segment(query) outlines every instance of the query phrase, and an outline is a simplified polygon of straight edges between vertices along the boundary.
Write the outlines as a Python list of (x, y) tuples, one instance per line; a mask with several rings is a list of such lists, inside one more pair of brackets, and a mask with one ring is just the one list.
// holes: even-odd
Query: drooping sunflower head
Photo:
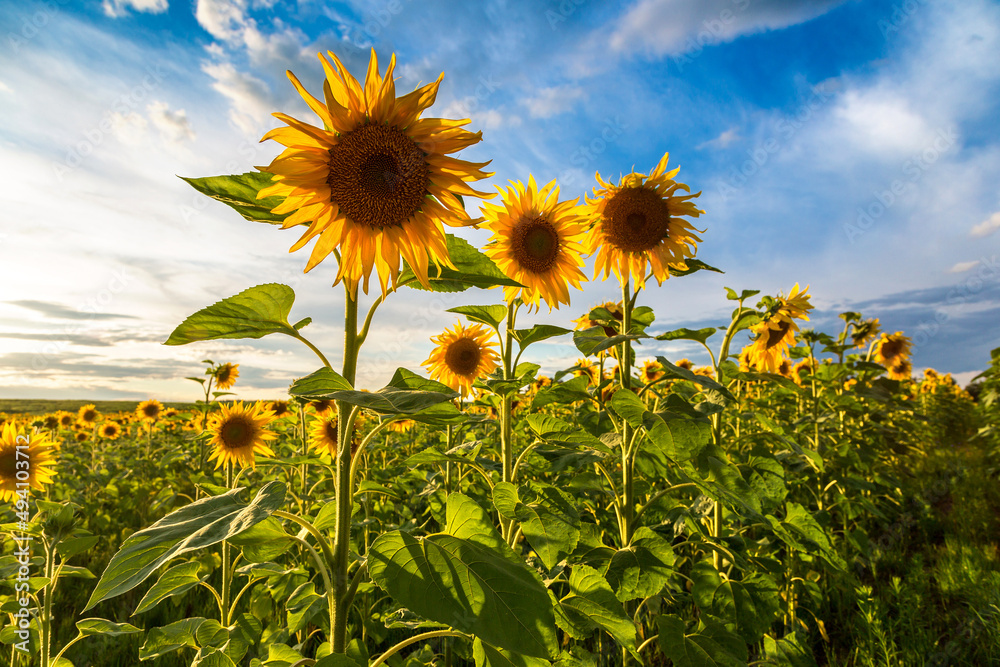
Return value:
[(898, 331), (893, 334), (882, 333), (875, 347), (875, 361), (888, 369), (901, 358), (908, 358), (910, 355), (912, 342), (911, 339), (903, 335), (902, 331)]
[(103, 423), (98, 430), (99, 435), (103, 438), (109, 440), (116, 440), (121, 436), (122, 432), (121, 425), (113, 421), (108, 421)]
[(650, 384), (662, 378), (665, 374), (662, 366), (655, 360), (646, 360), (643, 365), (640, 376), (643, 383)]
[(912, 379), (912, 362), (906, 357), (897, 357), (888, 367), (888, 377), (893, 380), (904, 381)]
[(56, 430), (59, 426), (59, 416), (55, 414), (46, 415), (43, 419), (43, 428), (50, 430)]
[(793, 366), (790, 360), (784, 357), (779, 363), (776, 370), (778, 374), (785, 378), (792, 379), (792, 370)]
[(580, 289), (580, 284), (587, 279), (579, 267), (583, 266), (581, 241), (586, 229), (581, 207), (577, 206), (577, 200), (558, 202), (559, 189), (554, 179), (539, 191), (533, 178), (529, 175), (527, 188), (519, 181), (511, 181), (511, 186), (505, 191), (498, 186), (502, 199), (499, 205), (487, 204), (483, 206), (485, 225), (493, 234), (485, 252), (507, 276), (520, 283), (525, 287), (504, 286), (504, 298), (511, 303), (519, 296), (530, 307), (538, 308), (542, 298), (550, 308), (570, 303), (569, 286)]
[(227, 390), (233, 387), (239, 375), (239, 364), (223, 363), (216, 368), (213, 374), (215, 379), (216, 388), (220, 390)]
[(794, 365), (791, 369), (791, 378), (798, 386), (804, 386), (804, 378), (816, 371), (816, 364), (810, 362), (810, 359), (806, 358)]
[(878, 318), (871, 318), (853, 323), (853, 329), (851, 333), (851, 340), (856, 347), (863, 348), (866, 346), (880, 334), (881, 330)]
[[(0, 501), (5, 503), (17, 499), (18, 483), (28, 483), (31, 488), (42, 490), (45, 484), (49, 484), (56, 473), (53, 469), (57, 447), (42, 433), (28, 434), (23, 426), (18, 427), (13, 421), (7, 421), (0, 430)], [(19, 473), (26, 473), (28, 477), (19, 478)]]
[(86, 427), (93, 427), (97, 421), (101, 420), (101, 414), (96, 408), (94, 404), (89, 404), (80, 407), (77, 414), (77, 422)]
[(162, 404), (157, 399), (150, 399), (140, 403), (137, 407), (135, 413), (138, 420), (148, 423), (154, 423), (163, 416), (164, 409)]
[(467, 327), (458, 322), (454, 328), (430, 339), (436, 346), (428, 358), (421, 364), (429, 369), (432, 379), (439, 381), (460, 392), (463, 397), (469, 393), (475, 380), (492, 372), (499, 364), (499, 356), (494, 349), (498, 344), (492, 340), (492, 332), (481, 324), (473, 324)]
[(648, 266), (659, 284), (669, 277), (669, 266), (684, 266), (686, 259), (694, 257), (699, 240), (694, 227), (681, 216), (698, 217), (703, 213), (690, 200), (702, 194), (678, 194), (691, 192), (686, 184), (673, 181), (680, 168), (665, 172), (669, 154), (665, 154), (650, 175), (631, 173), (621, 178), (618, 185), (608, 184), (596, 173), (601, 188), (594, 188), (594, 198), (587, 197), (588, 215), (596, 225), (585, 241), (585, 250), (591, 254), (596, 253), (595, 277), (603, 271), (605, 280), (613, 270), (620, 282), (631, 278), (638, 288), (644, 288)]
[(749, 360), (760, 370), (775, 373), (789, 346), (794, 343), (796, 333), (799, 329), (795, 319), (808, 320), (808, 311), (814, 307), (809, 303), (808, 286), (801, 291), (797, 282), (787, 297), (779, 296), (765, 315), (763, 320), (750, 329), (757, 336), (750, 347)]
[[(621, 332), (610, 325), (613, 323), (609, 320), (605, 322), (598, 317), (598, 314), (603, 315), (603, 311), (607, 311), (616, 324), (622, 322), (624, 315), (621, 302), (606, 302), (595, 307), (579, 318), (572, 321), (576, 324), (576, 330), (584, 330), (597, 326), (601, 326), (608, 337), (616, 335)], [(599, 319), (591, 319), (592, 314)], [(599, 313), (594, 313), (595, 309)]]
[(231, 462), (243, 466), (255, 467), (255, 454), (266, 456), (275, 455), (266, 442), (278, 436), (267, 427), (274, 418), (273, 414), (259, 403), (249, 405), (240, 402), (229, 404), (222, 404), (219, 411), (209, 416), (207, 430), (212, 436), (208, 444), (214, 448), (208, 460), (217, 460), (216, 468)]
[(365, 293), (374, 266), (384, 295), (390, 281), (395, 287), (400, 271), (400, 258), (405, 259), (422, 285), (429, 285), (428, 264), (451, 266), (443, 225), (464, 226), (480, 222), (469, 218), (458, 195), (491, 198), (466, 184), (492, 175), (481, 170), (488, 164), (467, 162), (448, 155), (481, 141), (481, 134), (461, 129), (471, 121), (419, 117), (435, 100), (442, 77), (397, 99), (393, 77), (396, 57), (392, 57), (383, 77), (380, 73), (377, 57), (373, 49), (363, 87), (332, 52), (318, 54), (326, 74), (322, 102), (308, 92), (291, 72), (287, 73), (294, 87), (322, 122), (319, 128), (281, 113), (272, 114), (288, 125), (268, 132), (262, 140), (273, 139), (287, 148), (264, 171), (273, 174), (273, 184), (261, 190), (257, 197), (281, 196), (286, 199), (271, 211), (286, 216), (283, 226), (310, 225), (291, 251), (299, 250), (315, 237), (316, 242), (305, 269), (309, 271), (339, 248), (340, 260), (336, 283), (344, 280), (354, 294), (363, 277)]

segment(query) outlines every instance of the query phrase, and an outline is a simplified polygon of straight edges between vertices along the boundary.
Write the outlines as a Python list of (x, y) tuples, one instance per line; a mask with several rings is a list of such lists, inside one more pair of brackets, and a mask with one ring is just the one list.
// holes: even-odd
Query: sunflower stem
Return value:
[[(630, 543), (634, 528), (633, 524), (635, 515), (633, 468), (634, 455), (629, 444), (632, 438), (632, 428), (627, 420), (622, 420), (622, 476), (621, 531), (621, 548), (626, 548)], [(618, 367), (620, 390), (630, 391), (631, 369), (631, 341), (627, 338), (621, 343)], [(630, 333), (634, 303), (629, 278), (625, 276), (622, 280), (622, 300), (623, 316), (621, 333), (626, 336)]]
[[(501, 403), (501, 430), (502, 482), (512, 482), (513, 471), (512, 417), (511, 413), (512, 397), (507, 393), (502, 396)], [(512, 360), (513, 352), (513, 334), (515, 323), (515, 307), (514, 302), (509, 302), (507, 306), (507, 316), (504, 336), (506, 341), (503, 351), (504, 373), (504, 379), (509, 381), (513, 376)], [(501, 518), (502, 535), (509, 540), (514, 531), (514, 521)]]
[[(228, 625), (227, 612), (229, 608), (231, 580), (232, 576), (230, 558), (230, 545), (225, 539), (222, 543), (222, 573), (221, 596), (221, 622), (224, 627)], [(230, 461), (225, 464), (226, 488), (232, 490), (234, 481), (233, 462)]]

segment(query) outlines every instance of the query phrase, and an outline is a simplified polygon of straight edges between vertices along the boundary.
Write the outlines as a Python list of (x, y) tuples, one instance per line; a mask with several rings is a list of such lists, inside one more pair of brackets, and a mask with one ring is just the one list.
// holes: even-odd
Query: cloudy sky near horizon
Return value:
[[(431, 116), (470, 118), (484, 139), (459, 157), (492, 162), (487, 190), (510, 179), (558, 180), (568, 198), (591, 192), (595, 170), (606, 176), (651, 169), (666, 150), (682, 181), (703, 192), (699, 258), (727, 272), (670, 280), (640, 297), (659, 315), (653, 331), (725, 324), (731, 308), (722, 287), (787, 293), (795, 282), (811, 285), (814, 328), (837, 333), (839, 312), (855, 309), (915, 338), (915, 368), (933, 367), (967, 380), (984, 368), (1000, 337), (1000, 4), (983, 0), (631, 0), (386, 1), (254, 0), (0, 1), (0, 167), (5, 203), (0, 221), (0, 398), (191, 399), (199, 391), (183, 377), (201, 374), (203, 358), (240, 363), (239, 398), (273, 397), (318, 365), (309, 352), (288, 338), (215, 342), (179, 347), (160, 345), (184, 317), (219, 299), (268, 281), (290, 284), (298, 296), (291, 317), (315, 320), (304, 332), (335, 359), (341, 346), (342, 290), (330, 288), (336, 269), (324, 264), (303, 276), (306, 254), (286, 252), (299, 234), (245, 221), (222, 204), (206, 200), (177, 177), (247, 172), (278, 154), (275, 142), (258, 143), (280, 110), (305, 120), (312, 116), (284, 75), (289, 68), (313, 91), (321, 90), (320, 50), (333, 50), (361, 78), (373, 46), (384, 63), (395, 52), (399, 93), (446, 74)], [(409, 290), (383, 305), (362, 355), (359, 385), (377, 389), (398, 365), (417, 370), (432, 347), (428, 339), (456, 320), (445, 308), (498, 301), (498, 291), (439, 296)], [(564, 310), (522, 317), (521, 322), (565, 323), (618, 291), (611, 283), (590, 283)], [(570, 344), (540, 344), (526, 355), (549, 371), (570, 366), (579, 355)], [(666, 342), (639, 352), (702, 360), (695, 348)], [(482, 230), (458, 232), (480, 247), (488, 237)]]

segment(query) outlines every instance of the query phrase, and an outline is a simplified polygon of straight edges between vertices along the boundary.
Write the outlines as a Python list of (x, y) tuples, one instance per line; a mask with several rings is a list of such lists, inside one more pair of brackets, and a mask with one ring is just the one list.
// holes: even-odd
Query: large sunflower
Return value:
[(101, 413), (96, 408), (94, 404), (89, 404), (80, 407), (78, 411), (77, 420), (78, 423), (88, 428), (92, 428), (102, 417)]
[(699, 238), (694, 227), (680, 216), (699, 217), (703, 212), (690, 201), (702, 193), (679, 195), (678, 191), (690, 192), (688, 186), (673, 180), (680, 168), (667, 173), (666, 168), (669, 154), (665, 154), (649, 176), (632, 172), (622, 178), (617, 186), (604, 181), (598, 172), (596, 177), (602, 188), (594, 188), (594, 198), (587, 198), (589, 215), (595, 222), (595, 227), (585, 240), (586, 252), (596, 254), (595, 277), (603, 271), (605, 280), (613, 272), (623, 282), (631, 277), (638, 288), (645, 287), (647, 264), (652, 270), (651, 274), (660, 284), (669, 277), (669, 266), (685, 266), (685, 260), (695, 255)]
[(748, 356), (751, 365), (762, 371), (776, 373), (788, 347), (794, 343), (795, 333), (799, 330), (795, 319), (808, 320), (808, 311), (814, 307), (809, 303), (808, 286), (801, 291), (797, 282), (787, 297), (779, 297), (762, 322), (750, 328), (757, 336), (749, 348)]
[(265, 441), (276, 438), (277, 434), (267, 428), (269, 423), (274, 420), (273, 412), (265, 409), (259, 402), (251, 406), (239, 402), (230, 405), (222, 404), (219, 412), (209, 415), (208, 430), (213, 435), (208, 444), (213, 445), (213, 451), (208, 460), (217, 459), (216, 468), (230, 462), (238, 463), (243, 466), (255, 467), (255, 454), (270, 456), (275, 455)]
[(911, 339), (903, 335), (902, 331), (898, 331), (893, 334), (882, 333), (875, 347), (875, 361), (881, 365), (889, 368), (901, 359), (909, 357), (912, 343)]
[(539, 191), (533, 178), (529, 175), (527, 188), (519, 181), (512, 181), (506, 192), (498, 186), (503, 199), (500, 205), (485, 204), (482, 209), (486, 219), (485, 225), (493, 234), (485, 252), (505, 274), (526, 287), (504, 286), (504, 297), (510, 303), (520, 296), (524, 303), (537, 309), (542, 298), (550, 308), (570, 303), (569, 284), (578, 289), (586, 277), (580, 269), (583, 265), (581, 240), (586, 230), (581, 206), (577, 206), (578, 198), (570, 201), (558, 202), (559, 189), (554, 179)]
[(282, 113), (272, 114), (289, 125), (269, 131), (262, 140), (274, 139), (287, 148), (264, 171), (274, 174), (272, 185), (261, 190), (257, 197), (282, 196), (286, 199), (271, 212), (289, 214), (282, 228), (308, 224), (308, 229), (290, 250), (296, 251), (318, 236), (305, 270), (309, 271), (339, 247), (339, 266), (335, 284), (344, 279), (354, 295), (363, 276), (365, 292), (374, 265), (384, 295), (390, 279), (395, 287), (400, 270), (400, 257), (404, 258), (424, 286), (429, 286), (428, 263), (452, 267), (442, 222), (455, 227), (480, 222), (469, 218), (458, 195), (490, 198), (491, 194), (475, 191), (466, 182), (491, 176), (482, 170), (488, 163), (465, 162), (448, 155), (481, 141), (481, 134), (461, 129), (471, 121), (419, 117), (434, 102), (443, 74), (437, 80), (396, 99), (393, 77), (396, 56), (392, 56), (384, 77), (380, 75), (377, 57), (373, 49), (363, 87), (331, 51), (332, 63), (319, 53), (326, 74), (323, 102), (311, 95), (291, 72), (286, 73), (301, 96), (322, 122), (323, 127), (312, 126)]
[(55, 458), (56, 445), (42, 433), (26, 434), (23, 426), (17, 427), (14, 422), (6, 422), (0, 432), (0, 502), (15, 501), (18, 497), (17, 490), (25, 486), (17, 486), (26, 484), (35, 489), (42, 490), (45, 484), (49, 484), (56, 473), (52, 468)]
[(226, 390), (234, 386), (239, 375), (238, 364), (225, 363), (218, 366), (213, 373), (217, 389), (222, 390)]
[(103, 438), (109, 440), (116, 440), (121, 436), (122, 432), (121, 425), (113, 421), (107, 421), (101, 425), (101, 426), (98, 430), (99, 435)]
[(309, 443), (311, 447), (321, 453), (326, 452), (332, 457), (336, 457), (338, 449), (338, 433), (339, 423), (338, 416), (331, 414), (326, 414), (318, 419), (313, 420), (310, 429)]
[(499, 364), (499, 356), (493, 348), (498, 344), (492, 340), (492, 332), (480, 324), (473, 324), (467, 327), (458, 322), (453, 329), (447, 329), (441, 334), (430, 339), (437, 346), (422, 364), (429, 369), (432, 379), (439, 381), (460, 392), (463, 397), (468, 395), (475, 380), (492, 372)]
[(155, 423), (163, 414), (163, 406), (157, 399), (150, 399), (140, 403), (137, 407), (135, 413), (138, 420), (148, 423)]

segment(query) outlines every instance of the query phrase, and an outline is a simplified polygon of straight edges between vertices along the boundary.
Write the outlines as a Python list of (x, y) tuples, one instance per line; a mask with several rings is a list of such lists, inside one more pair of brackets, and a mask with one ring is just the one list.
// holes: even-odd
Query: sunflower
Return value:
[(138, 420), (148, 423), (154, 423), (162, 416), (163, 410), (163, 406), (157, 399), (150, 399), (140, 403), (135, 410), (135, 414)]
[(56, 430), (59, 426), (59, 417), (56, 413), (51, 415), (46, 415), (44, 418), (44, 428), (50, 430)]
[(14, 501), (19, 497), (17, 491), (24, 488), (25, 483), (32, 488), (42, 490), (44, 485), (52, 482), (52, 476), (56, 474), (52, 467), (55, 461), (55, 452), (58, 447), (43, 434), (27, 435), (23, 426), (17, 427), (13, 421), (5, 423), (0, 431), (0, 502)]
[(289, 416), (292, 414), (289, 406), (289, 401), (277, 400), (269, 402), (268, 407), (274, 414), (275, 418), (280, 418)]
[(415, 427), (416, 423), (413, 419), (404, 418), (391, 422), (387, 428), (391, 431), (397, 433), (404, 433), (409, 431)]
[(321, 419), (314, 420), (310, 428), (310, 433), (309, 442), (311, 447), (321, 453), (327, 453), (332, 457), (336, 456), (338, 449), (338, 429), (339, 421), (336, 415), (324, 415)]
[(588, 378), (588, 385), (595, 385), (599, 384), (598, 370), (598, 366), (588, 359), (577, 359), (576, 367), (572, 372), (575, 377), (584, 376)]
[(909, 357), (911, 349), (911, 339), (903, 335), (902, 331), (898, 331), (893, 334), (882, 333), (879, 339), (875, 345), (875, 361), (888, 369), (900, 359)]
[(876, 318), (870, 318), (859, 322), (855, 322), (851, 334), (851, 339), (854, 345), (858, 348), (863, 348), (878, 336), (881, 331), (879, 320)]
[(460, 392), (463, 397), (468, 394), (475, 380), (488, 374), (498, 367), (499, 356), (493, 348), (497, 345), (491, 338), (491, 332), (482, 325), (474, 324), (467, 327), (458, 322), (452, 330), (446, 330), (441, 334), (430, 339), (437, 346), (422, 364), (428, 368), (432, 379), (439, 381)]
[(641, 380), (645, 384), (651, 384), (663, 378), (665, 374), (663, 367), (656, 360), (646, 360), (643, 365), (640, 375)]
[(778, 374), (785, 378), (792, 379), (792, 371), (793, 367), (791, 362), (788, 358), (783, 358), (778, 365), (776, 370)]
[(912, 364), (908, 358), (900, 356), (895, 359), (888, 367), (888, 376), (890, 379), (903, 381), (912, 379)]
[(318, 416), (323, 416), (332, 412), (335, 408), (335, 402), (331, 399), (316, 399), (307, 403), (307, 407), (311, 408)]
[(816, 371), (816, 365), (807, 358), (795, 364), (791, 369), (790, 377), (799, 387), (804, 386), (803, 371), (808, 375)]
[(683, 358), (673, 363), (674, 365), (680, 368), (687, 370), (692, 370), (693, 366), (693, 362), (692, 362), (686, 358)]
[(531, 386), (531, 390), (536, 393), (541, 390), (552, 385), (552, 380), (548, 376), (540, 375), (532, 382)]
[(168, 419), (176, 416), (179, 414), (179, 410), (175, 408), (167, 408), (163, 413), (163, 417)]
[(581, 240), (586, 231), (583, 208), (577, 205), (578, 198), (570, 201), (558, 202), (559, 189), (554, 179), (539, 191), (533, 178), (529, 175), (527, 188), (519, 181), (512, 181), (506, 192), (497, 185), (503, 199), (499, 205), (485, 204), (482, 209), (486, 220), (485, 227), (494, 233), (484, 251), (505, 274), (525, 287), (504, 286), (504, 296), (507, 302), (513, 302), (518, 296), (530, 307), (539, 308), (539, 299), (544, 299), (550, 310), (562, 303), (570, 304), (569, 284), (578, 289), (586, 277), (580, 269), (583, 265)]
[(77, 422), (83, 426), (91, 428), (101, 419), (101, 415), (97, 410), (94, 404), (89, 404), (80, 407), (77, 416)]
[(60, 428), (70, 428), (76, 420), (76, 418), (72, 413), (65, 411), (59, 411), (57, 414)]
[(779, 297), (764, 320), (750, 328), (756, 337), (750, 347), (749, 360), (760, 370), (775, 373), (787, 349), (795, 341), (795, 334), (799, 329), (794, 319), (809, 320), (807, 312), (814, 307), (809, 303), (808, 286), (801, 291), (797, 282), (787, 297)]
[(697, 367), (691, 369), (693, 374), (702, 376), (710, 378), (715, 378), (715, 372), (713, 367), (707, 366), (703, 366)]
[(396, 287), (402, 256), (425, 287), (429, 286), (428, 263), (454, 268), (448, 253), (442, 222), (452, 226), (467, 226), (482, 221), (470, 219), (458, 195), (491, 198), (491, 194), (475, 191), (466, 182), (492, 176), (481, 169), (489, 163), (471, 163), (448, 155), (481, 141), (481, 134), (462, 129), (470, 120), (420, 119), (420, 114), (434, 103), (443, 74), (437, 80), (396, 99), (393, 78), (395, 54), (381, 77), (376, 55), (373, 49), (363, 88), (331, 51), (332, 65), (322, 53), (318, 54), (326, 74), (323, 103), (310, 94), (289, 70), (288, 78), (322, 123), (320, 128), (278, 112), (272, 115), (289, 125), (269, 131), (262, 140), (273, 139), (287, 148), (264, 171), (273, 174), (273, 184), (261, 190), (257, 197), (282, 196), (286, 199), (271, 211), (277, 215), (288, 214), (282, 228), (308, 224), (308, 229), (290, 250), (296, 251), (318, 236), (305, 270), (309, 271), (339, 247), (340, 253), (336, 283), (344, 280), (354, 296), (362, 276), (366, 294), (370, 275), (374, 265), (384, 296), (390, 279)]
[(596, 177), (602, 188), (594, 188), (594, 198), (587, 198), (589, 217), (595, 221), (594, 230), (586, 237), (586, 252), (596, 254), (595, 277), (603, 270), (605, 280), (613, 271), (622, 283), (632, 277), (637, 288), (645, 287), (647, 263), (659, 285), (668, 278), (670, 265), (685, 266), (685, 260), (694, 256), (700, 239), (694, 232), (698, 230), (680, 216), (698, 217), (703, 213), (690, 200), (702, 194), (678, 195), (679, 190), (690, 192), (688, 186), (673, 180), (680, 168), (665, 173), (669, 154), (665, 154), (649, 176), (633, 172), (621, 178), (617, 186), (605, 182), (598, 173)]
[(214, 448), (209, 460), (217, 459), (216, 468), (231, 462), (238, 463), (243, 466), (255, 467), (255, 453), (273, 457), (274, 453), (265, 442), (278, 436), (267, 428), (269, 423), (274, 419), (273, 414), (258, 402), (251, 406), (240, 402), (228, 405), (221, 404), (220, 411), (209, 416), (207, 430), (213, 435), (209, 442)]
[(756, 370), (754, 365), (750, 358), (750, 350), (751, 346), (748, 345), (742, 349), (738, 356), (738, 362), (740, 371), (745, 372)]
[(115, 440), (119, 438), (122, 433), (121, 425), (113, 421), (106, 421), (98, 430), (98, 432), (101, 437), (109, 440)]
[(89, 433), (81, 431), (75, 434), (75, 440), (82, 443), (89, 439)]
[(239, 375), (238, 364), (225, 363), (218, 366), (213, 373), (215, 380), (217, 389), (222, 390), (227, 390), (233, 387)]

